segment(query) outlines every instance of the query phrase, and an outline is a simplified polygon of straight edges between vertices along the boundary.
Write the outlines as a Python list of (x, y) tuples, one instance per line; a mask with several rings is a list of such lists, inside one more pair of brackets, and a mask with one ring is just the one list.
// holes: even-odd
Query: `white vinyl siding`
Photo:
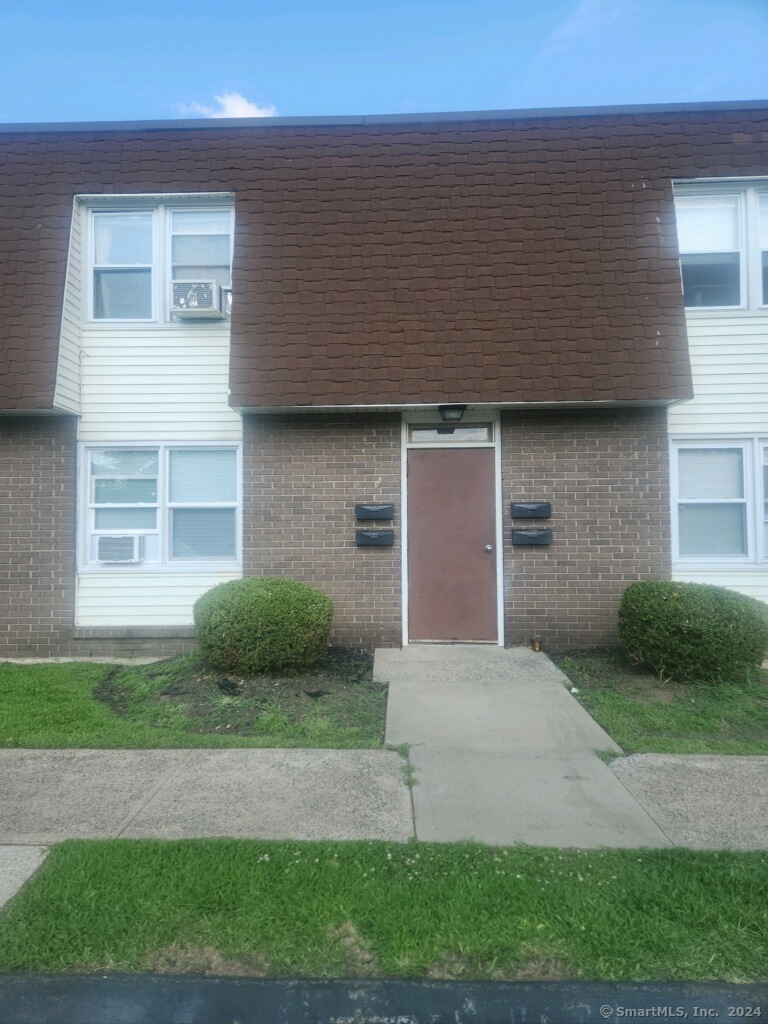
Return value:
[(220, 583), (239, 578), (242, 572), (234, 566), (231, 570), (174, 572), (145, 571), (139, 566), (131, 566), (128, 571), (112, 569), (96, 572), (84, 572), (79, 575), (77, 602), (77, 626), (104, 627), (188, 626), (192, 624), (194, 603), (205, 592)]
[(755, 493), (749, 504), (750, 526), (753, 534), (751, 559), (710, 560), (705, 564), (675, 557), (672, 575), (677, 580), (723, 586), (768, 602), (768, 566), (761, 554), (767, 552), (761, 502), (762, 471), (758, 472), (760, 453), (755, 447), (768, 437), (768, 313), (747, 311), (704, 315), (689, 309), (686, 314), (690, 354), (695, 396), (693, 400), (670, 407), (668, 411), (668, 424), (671, 441), (681, 444), (712, 440), (724, 445), (745, 443), (750, 446), (747, 467)]
[(734, 433), (760, 434), (768, 432), (768, 313), (736, 313), (702, 316), (689, 309), (686, 317), (695, 396), (693, 400), (669, 408), (669, 430), (672, 435), (695, 435), (716, 436)]
[[(161, 438), (168, 443), (239, 443), (242, 439), (242, 418), (228, 406), (229, 370), (229, 321), (132, 326), (101, 325), (83, 328), (82, 415), (79, 427), (79, 441), (152, 446)], [(196, 598), (218, 583), (240, 577), (243, 571), (236, 565), (213, 572), (200, 568), (166, 566), (147, 571), (145, 564), (117, 568), (102, 567), (81, 569), (78, 582), (77, 623), (82, 626), (190, 626)]]
[(239, 441), (242, 436), (242, 418), (228, 406), (229, 380), (229, 321), (144, 326), (140, 329), (106, 324), (83, 329), (82, 390), (82, 417), (78, 438), (83, 441), (133, 441), (180, 440)]
[[(709, 527), (716, 532), (716, 518), (729, 515), (732, 555), (716, 550), (728, 537), (711, 538), (709, 555), (685, 554), (685, 543), (681, 548), (678, 491), (674, 456), (672, 463), (674, 579), (724, 586), (768, 602), (768, 538), (765, 525), (763, 447), (768, 438), (768, 312), (764, 306), (762, 253), (768, 243), (765, 223), (768, 182), (728, 182), (697, 185), (690, 183), (675, 187), (681, 252), (730, 251), (738, 249), (740, 256), (742, 309), (686, 308), (686, 319), (695, 398), (668, 409), (668, 425), (673, 448), (691, 446), (741, 449), (744, 453), (744, 478), (746, 490), (743, 502), (730, 487), (731, 497), (688, 515), (709, 521)], [(745, 509), (746, 553), (738, 555), (740, 525), (735, 524), (736, 507)], [(739, 198), (739, 223), (725, 221), (733, 195)], [(686, 524), (695, 544), (705, 547), (703, 534), (696, 540), (694, 524)]]
[(80, 413), (80, 339), (83, 284), (83, 220), (79, 202), (75, 199), (70, 235), (69, 254), (64, 293), (54, 403), (54, 407), (58, 410), (75, 413)]
[[(88, 207), (109, 210), (111, 199), (86, 197), (83, 205), (76, 204), (68, 269), (58, 388), (65, 400), (79, 399), (78, 441), (107, 448), (114, 444), (144, 449), (159, 445), (238, 447), (242, 439), (242, 418), (228, 405), (230, 332), (229, 320), (167, 321), (124, 323), (88, 320), (91, 286), (84, 247)], [(211, 587), (242, 575), (238, 562), (226, 556), (181, 562), (168, 557), (162, 562), (119, 565), (83, 564), (88, 543), (81, 498), (80, 541), (81, 566), (78, 576), (76, 623), (81, 626), (112, 627), (190, 626), (194, 601)], [(145, 533), (145, 556), (153, 555), (144, 520), (128, 529), (125, 511), (103, 508), (98, 512), (100, 528), (115, 533)], [(157, 314), (166, 309), (168, 268), (155, 274), (154, 299)], [(213, 524), (199, 520), (182, 524), (187, 545)], [(132, 202), (135, 209), (148, 209), (164, 198), (148, 196), (119, 199), (121, 208)], [(166, 202), (189, 208), (198, 201), (193, 196), (164, 197)], [(166, 508), (160, 527), (166, 531), (170, 548), (172, 507)], [(205, 196), (199, 202), (222, 207), (229, 197)], [(146, 516), (146, 509), (133, 509), (131, 515)], [(239, 548), (239, 514), (235, 545)], [(155, 260), (155, 270), (166, 265)]]
[(768, 603), (768, 569), (762, 566), (756, 566), (751, 570), (739, 571), (731, 567), (726, 568), (711, 566), (705, 568), (687, 566), (681, 562), (673, 566), (672, 578), (677, 581), (698, 583), (719, 586), (742, 593)]

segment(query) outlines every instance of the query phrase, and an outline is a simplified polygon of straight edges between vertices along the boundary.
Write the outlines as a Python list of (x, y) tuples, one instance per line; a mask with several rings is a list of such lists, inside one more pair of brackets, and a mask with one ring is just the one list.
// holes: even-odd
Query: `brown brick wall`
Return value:
[[(335, 604), (334, 639), (351, 644), (399, 645), (401, 641), (400, 455), (400, 414), (368, 414), (363, 415), (249, 416), (244, 419), (244, 574), (286, 576), (318, 586)], [(396, 539), (394, 548), (357, 548), (355, 544), (355, 503), (394, 502), (395, 523), (369, 523), (368, 527), (395, 528)]]
[[(666, 412), (663, 408), (502, 416), (502, 457), (507, 645), (525, 643), (535, 631), (541, 634), (545, 645), (551, 648), (616, 643), (616, 607), (626, 585), (639, 578), (666, 578), (670, 572), (670, 525)], [(554, 541), (550, 547), (512, 547), (511, 542), (511, 501), (552, 500), (552, 518), (546, 521), (514, 520), (518, 527), (551, 527)]]
[(76, 420), (72, 418), (19, 418), (0, 418), (0, 647), (7, 656), (43, 656), (69, 653), (59, 648), (68, 646), (74, 617), (75, 567)]

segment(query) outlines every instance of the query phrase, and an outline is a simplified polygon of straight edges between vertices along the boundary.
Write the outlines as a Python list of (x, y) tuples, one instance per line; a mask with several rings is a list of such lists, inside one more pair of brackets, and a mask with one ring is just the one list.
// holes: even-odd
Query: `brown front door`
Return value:
[(408, 550), (409, 640), (474, 642), (498, 640), (497, 609), (495, 466), (493, 449), (413, 449), (408, 452)]

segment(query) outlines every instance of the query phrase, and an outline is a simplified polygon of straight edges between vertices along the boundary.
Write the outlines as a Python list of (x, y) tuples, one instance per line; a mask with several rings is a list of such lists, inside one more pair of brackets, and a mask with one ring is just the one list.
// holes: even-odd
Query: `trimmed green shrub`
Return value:
[(649, 580), (636, 582), (625, 590), (619, 607), (619, 635), (625, 650), (633, 660), (665, 676), (683, 681), (744, 682), (760, 667), (768, 647), (768, 607), (760, 601), (720, 587), (699, 584)]
[(267, 577), (246, 577), (216, 586), (204, 594), (194, 605), (194, 619), (197, 638), (203, 658), (212, 667), (225, 672), (252, 674), (286, 668), (297, 668), (316, 662), (327, 650), (333, 613), (333, 603), (325, 594), (306, 584), (287, 579)]

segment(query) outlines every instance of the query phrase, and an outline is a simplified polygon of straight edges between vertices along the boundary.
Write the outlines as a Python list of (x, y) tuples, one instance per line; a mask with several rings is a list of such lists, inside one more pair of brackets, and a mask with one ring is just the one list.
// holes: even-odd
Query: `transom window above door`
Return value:
[(197, 319), (224, 319), (231, 310), (231, 274), (234, 212), (231, 205), (204, 206), (158, 204), (139, 207), (117, 208), (114, 204), (88, 207), (88, 293), (86, 299), (86, 319), (91, 321), (168, 322)]
[(494, 439), (492, 423), (471, 423), (460, 425), (454, 425), (442, 424), (410, 424), (408, 430), (408, 439), (410, 444), (417, 444), (422, 443), (432, 445), (443, 443), (452, 444), (485, 444), (492, 443)]

